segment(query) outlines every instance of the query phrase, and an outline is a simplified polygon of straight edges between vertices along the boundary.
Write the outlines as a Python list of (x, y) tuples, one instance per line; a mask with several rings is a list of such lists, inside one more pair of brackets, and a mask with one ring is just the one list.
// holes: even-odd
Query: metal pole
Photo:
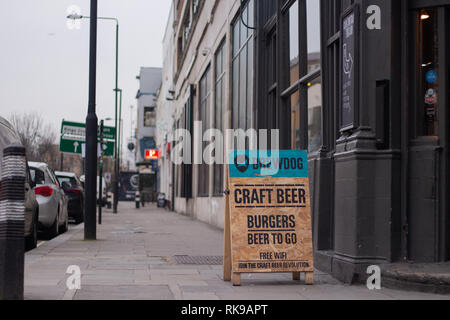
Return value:
[(118, 143), (118, 163), (119, 171), (120, 173), (121, 165), (121, 152), (122, 134), (122, 89), (120, 89), (120, 93), (119, 116), (119, 122)]
[(117, 214), (118, 200), (118, 196), (119, 192), (118, 187), (119, 178), (118, 165), (118, 138), (117, 136), (118, 132), (117, 127), (118, 129), (118, 89), (118, 61), (119, 29), (119, 25), (116, 21), (116, 76), (115, 99), (115, 127), (116, 131), (115, 142), (115, 169), (114, 190), (114, 194), (113, 213)]
[(97, 38), (97, 9), (98, 5), (97, 0), (91, 0), (90, 37), (90, 55), (89, 78), (89, 101), (88, 114), (86, 120), (86, 159), (85, 192), (86, 196), (85, 207), (85, 214), (84, 237), (85, 240), (96, 240), (96, 197), (97, 163), (97, 129), (98, 131), (97, 125), (98, 121), (96, 113), (96, 72)]
[(104, 130), (104, 120), (101, 120), (100, 125), (100, 146), (101, 152), (100, 157), (99, 168), (100, 172), (99, 177), (99, 188), (98, 195), (99, 193), (98, 214), (98, 224), (101, 225), (102, 223), (102, 216), (103, 196), (102, 191), (103, 185), (102, 187), (103, 181), (103, 150)]

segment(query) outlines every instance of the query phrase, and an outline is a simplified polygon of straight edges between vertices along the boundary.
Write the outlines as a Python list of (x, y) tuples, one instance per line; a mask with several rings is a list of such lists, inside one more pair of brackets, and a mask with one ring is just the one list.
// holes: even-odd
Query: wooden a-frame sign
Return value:
[(229, 165), (227, 166), (225, 216), (223, 274), (224, 281), (232, 281), (233, 285), (237, 286), (241, 285), (241, 273), (268, 273), (293, 272), (293, 280), (300, 280), (301, 272), (305, 273), (305, 284), (314, 284), (314, 278), (313, 273), (314, 269), (308, 172), (307, 151), (234, 151), (230, 154)]

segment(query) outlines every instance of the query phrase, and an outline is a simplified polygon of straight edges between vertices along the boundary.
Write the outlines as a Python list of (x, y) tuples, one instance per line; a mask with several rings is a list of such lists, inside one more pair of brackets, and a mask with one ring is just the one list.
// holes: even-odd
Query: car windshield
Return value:
[(68, 183), (71, 187), (78, 187), (78, 185), (76, 179), (72, 177), (61, 176), (57, 176), (58, 182), (59, 180), (60, 185), (63, 185), (64, 182)]

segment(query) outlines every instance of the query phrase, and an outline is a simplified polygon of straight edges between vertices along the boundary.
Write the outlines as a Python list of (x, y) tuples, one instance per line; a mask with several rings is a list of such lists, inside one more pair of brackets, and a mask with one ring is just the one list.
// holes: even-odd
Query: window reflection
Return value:
[[(308, 84), (308, 152), (318, 152), (322, 144), (322, 92), (321, 77), (319, 77)], [(314, 72), (320, 69), (320, 52), (321, 48), (320, 43), (320, 0), (306, 0), (307, 20), (307, 42), (308, 64), (308, 73)]]
[(322, 143), (322, 94), (321, 77), (308, 84), (308, 137), (309, 141), (308, 146), (308, 150), (310, 153), (319, 151), (321, 147)]
[(299, 78), (299, 11), (298, 0), (290, 7), (289, 12), (289, 57), (291, 74), (290, 79), (290, 84), (293, 85)]
[(307, 41), (308, 51), (307, 49), (308, 54), (315, 53), (320, 53), (320, 29), (321, 31), (320, 24), (320, 0), (306, 0), (307, 16)]

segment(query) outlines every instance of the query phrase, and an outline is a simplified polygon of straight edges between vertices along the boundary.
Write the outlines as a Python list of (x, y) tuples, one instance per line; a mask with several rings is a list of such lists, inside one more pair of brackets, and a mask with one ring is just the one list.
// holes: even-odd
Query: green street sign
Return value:
[[(104, 131), (103, 129), (104, 136), (104, 140), (115, 140), (116, 135), (116, 131), (114, 127), (110, 127), (104, 126)], [(98, 132), (98, 136), (100, 137), (100, 132)], [(99, 129), (100, 131), (100, 128)]]
[(85, 141), (83, 140), (75, 140), (77, 139), (71, 140), (61, 138), (60, 143), (60, 152), (64, 153), (81, 155), (82, 153), (82, 147), (85, 143)]
[[(85, 137), (86, 125), (83, 123), (71, 122), (67, 121), (63, 121), (61, 128), (61, 136), (64, 138), (74, 139), (78, 139), (84, 141)], [(113, 127), (104, 126), (104, 140), (115, 140), (116, 134), (116, 129)], [(98, 137), (100, 137), (100, 126), (98, 129)]]
[(104, 141), (103, 146), (103, 152), (104, 156), (109, 157), (113, 157), (114, 155), (114, 149), (115, 143), (112, 141)]
[[(60, 143), (60, 152), (68, 154), (79, 155), (83, 155), (83, 151), (85, 147), (85, 141), (79, 140), (72, 140), (61, 138)], [(104, 141), (103, 144), (103, 152), (104, 156), (109, 157), (113, 157), (114, 155), (115, 144), (114, 141)], [(99, 147), (99, 151), (100, 153), (100, 149)]]
[[(84, 123), (71, 122), (67, 121), (63, 121), (61, 128), (60, 152), (69, 154), (82, 155), (84, 154), (85, 142), (86, 127)], [(116, 131), (114, 127), (104, 127), (103, 148), (103, 152), (104, 156), (109, 157), (113, 157), (114, 155), (115, 145), (114, 140), (116, 135)], [(98, 140), (100, 143), (100, 132), (98, 132)], [(100, 154), (100, 146), (98, 151)]]

